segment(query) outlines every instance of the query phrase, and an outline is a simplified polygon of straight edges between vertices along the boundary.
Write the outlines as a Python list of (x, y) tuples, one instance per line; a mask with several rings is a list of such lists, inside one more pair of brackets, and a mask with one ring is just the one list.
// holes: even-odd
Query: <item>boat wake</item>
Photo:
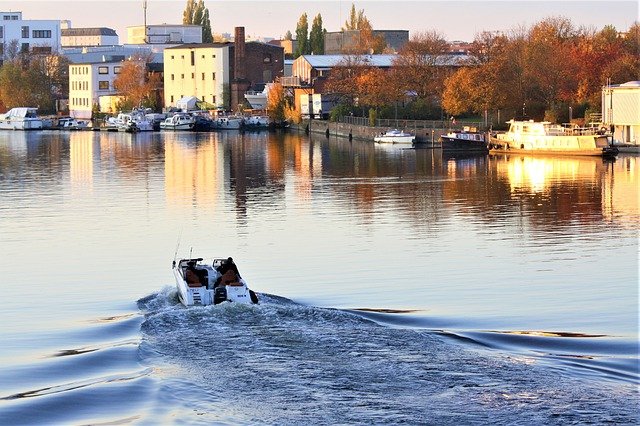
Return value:
[[(403, 319), (394, 326), (395, 318), (414, 313), (352, 311), (305, 306), (274, 295), (260, 294), (261, 304), (254, 306), (235, 304), (184, 308), (178, 301), (174, 291), (167, 289), (138, 302), (145, 317), (140, 353), (143, 362), (162, 374), (156, 411), (169, 419), (178, 404), (185, 412), (196, 413), (198, 422), (267, 423), (315, 422), (366, 423), (433, 422), (449, 424), (499, 422), (550, 423), (579, 422), (588, 419), (595, 422), (614, 421), (629, 423), (638, 420), (637, 410), (627, 402), (636, 392), (637, 374), (614, 375), (615, 368), (604, 368), (596, 374), (595, 364), (588, 375), (574, 374), (571, 364), (588, 362), (587, 358), (571, 358), (558, 354), (554, 355), (566, 369), (550, 368), (544, 357), (504, 349), (485, 335), (516, 338), (535, 337), (501, 333), (457, 333), (405, 325)], [(602, 374), (619, 380), (599, 380)]]

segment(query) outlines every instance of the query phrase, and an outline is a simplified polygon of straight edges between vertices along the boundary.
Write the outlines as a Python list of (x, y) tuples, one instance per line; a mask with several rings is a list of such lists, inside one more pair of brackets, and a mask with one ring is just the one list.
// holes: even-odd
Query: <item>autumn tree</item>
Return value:
[(383, 52), (386, 47), (386, 42), (383, 36), (375, 34), (369, 19), (365, 16), (364, 9), (357, 11), (354, 4), (352, 4), (349, 17), (341, 31), (358, 31), (357, 38), (355, 42), (344, 48), (348, 54), (378, 54)]
[(320, 55), (324, 54), (324, 37), (325, 31), (323, 27), (322, 17), (319, 13), (314, 19), (313, 22), (309, 37), (310, 49), (309, 49), (311, 54)]
[(141, 57), (133, 57), (123, 63), (122, 67), (120, 72), (114, 81), (114, 87), (122, 98), (119, 109), (126, 110), (141, 106), (156, 108), (156, 91), (160, 86), (160, 76), (156, 74), (147, 73), (147, 61)]
[(300, 115), (290, 104), (285, 93), (284, 88), (280, 82), (275, 82), (270, 85), (267, 97), (267, 114), (271, 122), (277, 124), (283, 123), (286, 120), (298, 123), (300, 120)]
[(308, 18), (306, 13), (303, 13), (299, 19), (296, 28), (296, 34), (297, 46), (294, 57), (296, 58), (302, 55), (310, 53), (309, 46), (309, 39)]
[(68, 67), (69, 61), (62, 55), (55, 54), (43, 55), (24, 52), (11, 55), (11, 59), (6, 60), (0, 70), (0, 101), (9, 108), (19, 106), (34, 106), (39, 108), (41, 112), (50, 113), (55, 112), (55, 101), (64, 97), (68, 92)]
[(198, 0), (198, 3), (194, 0), (187, 0), (186, 6), (183, 12), (183, 24), (188, 25), (200, 25), (202, 28), (202, 43), (209, 43), (213, 42), (213, 37), (208, 8), (205, 7), (204, 0)]
[(439, 99), (442, 93), (445, 78), (452, 73), (452, 66), (457, 65), (449, 63), (448, 44), (444, 38), (436, 31), (418, 33), (411, 38), (402, 48), (392, 64), (402, 70), (398, 75), (401, 80), (401, 85), (405, 91), (415, 93), (417, 98), (425, 102), (431, 102), (435, 99)]

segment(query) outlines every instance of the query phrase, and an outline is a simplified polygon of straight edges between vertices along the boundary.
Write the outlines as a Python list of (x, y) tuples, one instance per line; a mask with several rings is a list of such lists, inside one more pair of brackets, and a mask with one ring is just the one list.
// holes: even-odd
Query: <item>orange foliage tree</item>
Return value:
[(114, 81), (114, 87), (122, 98), (119, 108), (123, 110), (129, 110), (136, 107), (144, 107), (157, 108), (156, 101), (156, 92), (160, 86), (160, 75), (147, 72), (146, 60), (140, 58), (131, 58), (123, 63), (120, 72)]

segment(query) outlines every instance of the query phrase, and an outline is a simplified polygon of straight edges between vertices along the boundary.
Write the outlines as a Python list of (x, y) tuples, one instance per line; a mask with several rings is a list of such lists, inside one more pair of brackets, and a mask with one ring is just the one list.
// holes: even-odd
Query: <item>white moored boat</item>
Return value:
[(25, 107), (11, 108), (7, 113), (0, 115), (0, 129), (11, 130), (38, 130), (43, 128), (43, 120), (37, 116), (37, 108)]
[(509, 130), (505, 133), (500, 133), (490, 139), (489, 151), (494, 153), (543, 154), (590, 156), (615, 156), (619, 150), (611, 144), (608, 136), (602, 129), (596, 128), (565, 127), (547, 122), (523, 121), (509, 120)]
[(374, 141), (378, 143), (408, 144), (413, 144), (416, 136), (397, 129), (393, 129), (374, 137)]
[(160, 130), (184, 130), (189, 131), (194, 129), (196, 122), (195, 118), (189, 114), (185, 113), (178, 113), (166, 118), (164, 121), (160, 122)]
[(218, 304), (226, 301), (245, 304), (258, 304), (258, 299), (255, 293), (249, 289), (245, 281), (240, 275), (232, 258), (205, 260), (201, 258), (193, 258), (191, 259), (183, 259), (173, 262), (173, 272), (176, 282), (179, 299), (185, 306)]

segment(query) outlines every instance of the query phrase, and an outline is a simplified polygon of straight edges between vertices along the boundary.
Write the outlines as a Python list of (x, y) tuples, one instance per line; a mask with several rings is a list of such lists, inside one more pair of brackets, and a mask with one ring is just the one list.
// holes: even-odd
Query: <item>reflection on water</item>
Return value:
[[(187, 423), (327, 423), (326, 401), (333, 408), (331, 420), (376, 423), (385, 415), (388, 423), (430, 424), (542, 423), (633, 422), (638, 414), (628, 403), (638, 381), (638, 157), (621, 156), (613, 163), (601, 159), (506, 156), (445, 156), (435, 149), (409, 149), (292, 133), (122, 133), (0, 132), (0, 283), (6, 302), (1, 310), (0, 424), (36, 423), (46, 411), (52, 423), (113, 424), (138, 419), (154, 424), (181, 418)], [(170, 271), (171, 258), (191, 252), (195, 255), (233, 256), (264, 303), (252, 309), (215, 307), (184, 309), (177, 301)], [(307, 391), (292, 410), (278, 410), (290, 396)], [(229, 370), (217, 371), (221, 349)], [(366, 402), (354, 413), (354, 402)]]

